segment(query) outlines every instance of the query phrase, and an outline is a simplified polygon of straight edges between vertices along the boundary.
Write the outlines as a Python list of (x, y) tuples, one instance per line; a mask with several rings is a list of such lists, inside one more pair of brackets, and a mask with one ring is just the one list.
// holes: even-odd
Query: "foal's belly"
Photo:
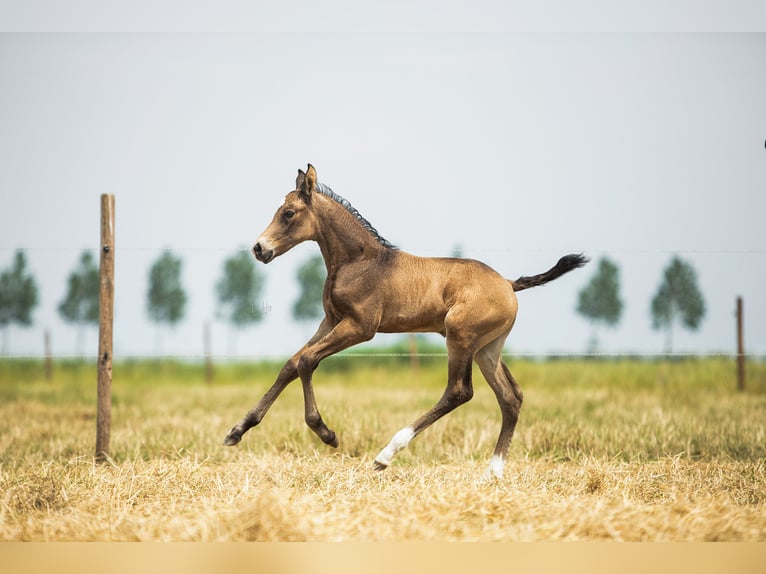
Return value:
[(444, 321), (447, 310), (437, 305), (432, 306), (419, 304), (406, 306), (394, 305), (387, 305), (384, 309), (380, 324), (377, 332), (388, 333), (425, 332), (445, 333)]

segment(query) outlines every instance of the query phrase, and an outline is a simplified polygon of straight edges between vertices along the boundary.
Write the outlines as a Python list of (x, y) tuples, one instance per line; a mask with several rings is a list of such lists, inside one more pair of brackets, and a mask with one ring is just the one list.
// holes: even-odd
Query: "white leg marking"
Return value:
[(495, 454), (491, 459), (489, 466), (484, 476), (489, 479), (494, 478), (500, 479), (503, 477), (504, 469), (505, 462), (503, 458)]
[(414, 436), (414, 430), (410, 427), (405, 427), (396, 433), (386, 447), (379, 453), (374, 461), (386, 466), (390, 465), (395, 454), (407, 446)]

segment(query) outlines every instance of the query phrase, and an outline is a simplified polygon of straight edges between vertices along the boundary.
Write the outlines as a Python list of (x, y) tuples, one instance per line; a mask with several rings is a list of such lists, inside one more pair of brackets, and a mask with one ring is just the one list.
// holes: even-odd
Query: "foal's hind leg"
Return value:
[(476, 354), (476, 360), (485, 378), (495, 394), (502, 414), (502, 426), (490, 465), (487, 471), (487, 475), (502, 479), (506, 457), (518, 419), (523, 399), (523, 394), (519, 386), (502, 360), (502, 351), (507, 333), (488, 345)]
[(375, 458), (374, 466), (376, 470), (382, 470), (388, 467), (396, 453), (406, 447), (414, 437), (445, 415), (471, 399), (473, 395), (472, 378), (472, 364), (473, 358), (470, 350), (458, 344), (453, 343), (448, 339), (449, 362), (448, 373), (448, 384), (442, 396), (435, 406), (409, 426), (404, 428), (397, 432), (389, 443)]

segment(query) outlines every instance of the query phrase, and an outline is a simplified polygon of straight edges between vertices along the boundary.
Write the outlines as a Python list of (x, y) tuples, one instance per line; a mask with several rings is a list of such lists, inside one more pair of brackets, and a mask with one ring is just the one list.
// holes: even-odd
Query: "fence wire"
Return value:
[[(574, 251), (582, 251), (586, 253), (640, 255), (652, 254), (705, 255), (766, 255), (766, 249), (756, 248), (727, 248), (723, 249), (681, 248), (656, 248), (652, 249), (644, 248), (603, 248), (591, 246), (581, 246)], [(180, 252), (213, 252), (217, 253), (250, 252), (252, 247), (242, 246), (231, 247), (221, 246), (196, 246), (161, 248), (154, 246), (124, 246), (116, 245), (115, 252), (149, 252), (160, 253), (167, 249)], [(529, 254), (565, 253), (573, 250), (573, 246), (568, 246), (541, 248), (521, 248), (495, 247), (481, 248), (463, 247), (463, 253), (483, 254), (502, 253)], [(17, 251), (32, 252), (80, 252), (85, 250), (98, 251), (98, 246), (38, 246), (30, 247), (8, 246), (0, 246), (0, 251), (13, 252)], [(412, 249), (413, 253), (445, 253), (451, 250), (443, 248), (426, 247)]]
[[(697, 359), (735, 359), (741, 355), (749, 360), (766, 360), (766, 356), (759, 353), (747, 352), (740, 354), (733, 352), (599, 352), (518, 352), (506, 351), (501, 356), (507, 360), (519, 359), (530, 360), (585, 360), (589, 359), (632, 360)], [(287, 361), (293, 354), (214, 354), (210, 355), (193, 353), (173, 354), (122, 354), (114, 353), (114, 361), (184, 361), (195, 362), (208, 360), (230, 362)], [(342, 359), (369, 359), (392, 358), (407, 359), (424, 358), (429, 359), (448, 358), (448, 352), (397, 353), (393, 352), (352, 352), (339, 353), (328, 357), (323, 361)], [(97, 354), (53, 354), (48, 357), (42, 353), (13, 353), (0, 355), (0, 360), (43, 360), (49, 358), (55, 361), (97, 361)]]

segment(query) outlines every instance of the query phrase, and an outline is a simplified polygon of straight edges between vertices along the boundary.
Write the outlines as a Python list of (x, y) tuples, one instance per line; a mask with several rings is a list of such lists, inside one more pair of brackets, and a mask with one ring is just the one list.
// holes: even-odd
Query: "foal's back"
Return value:
[[(464, 313), (472, 321), (485, 319), (490, 316), (503, 317), (513, 322), (517, 309), (517, 300), (510, 282), (488, 266), (476, 260), (452, 258), (426, 258), (399, 251), (393, 259), (385, 275), (381, 280), (381, 289), (384, 293), (383, 310), (379, 332), (407, 332), (416, 331), (445, 333), (448, 314)], [(386, 293), (396, 293), (396, 297), (384, 295)]]

